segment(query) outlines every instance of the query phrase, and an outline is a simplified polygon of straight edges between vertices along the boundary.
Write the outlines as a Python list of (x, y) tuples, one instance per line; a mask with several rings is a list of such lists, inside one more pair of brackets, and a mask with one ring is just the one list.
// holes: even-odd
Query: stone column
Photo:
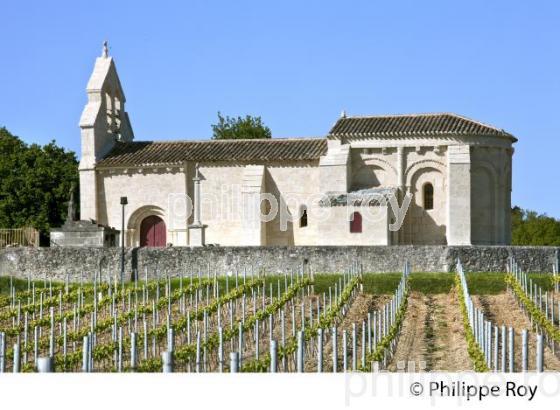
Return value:
[(397, 164), (398, 182), (399, 190), (400, 188), (404, 195), (405, 186), (405, 180), (404, 176), (405, 172), (405, 157), (404, 148), (403, 146), (399, 146), (398, 148), (397, 146)]
[(505, 197), (504, 210), (505, 214), (504, 223), (504, 245), (510, 245), (512, 240), (511, 223), (511, 202), (512, 180), (512, 157), (515, 149), (511, 148), (506, 150), (505, 155), (506, 167), (505, 184), (504, 193)]
[[(397, 148), (397, 179), (398, 189), (397, 194), (399, 205), (402, 204), (403, 199), (406, 194), (406, 183), (405, 178), (406, 162), (406, 158), (405, 149), (402, 145)], [(404, 222), (400, 230), (394, 233), (394, 240), (393, 244), (399, 244), (404, 242)]]
[(261, 200), (261, 194), (263, 194), (265, 189), (265, 174), (266, 168), (262, 165), (247, 165), (244, 170), (241, 190), (242, 200), (242, 221), (239, 241), (242, 246), (265, 246), (267, 239), (266, 223), (261, 218), (261, 214), (263, 203)]
[[(189, 191), (188, 166), (178, 168), (181, 181), (174, 188), (174, 192), (168, 195), (167, 228), (170, 238), (169, 242), (176, 246), (188, 246), (188, 218), (192, 215), (194, 208), (194, 204), (192, 200), (188, 195)], [(134, 237), (134, 232), (127, 233), (127, 236)]]
[(197, 226), (201, 225), (200, 208), (200, 178), (198, 170), (198, 164), (196, 167), (196, 173), (194, 179), (193, 177), (194, 185), (194, 218), (193, 225), (197, 225)]
[(447, 206), (447, 239), (448, 245), (471, 245), (471, 158), (469, 145), (452, 145), (448, 147), (447, 157), (448, 161), (447, 166), (448, 177), (447, 180), (448, 189)]
[(200, 212), (201, 214), (200, 205), (201, 199), (200, 190), (200, 183), (201, 179), (199, 173), (199, 164), (196, 164), (195, 169), (195, 177), (193, 178), (194, 184), (194, 201), (193, 224), (188, 226), (189, 232), (189, 242), (190, 246), (205, 246), (205, 230), (207, 225), (202, 224), (201, 219)]

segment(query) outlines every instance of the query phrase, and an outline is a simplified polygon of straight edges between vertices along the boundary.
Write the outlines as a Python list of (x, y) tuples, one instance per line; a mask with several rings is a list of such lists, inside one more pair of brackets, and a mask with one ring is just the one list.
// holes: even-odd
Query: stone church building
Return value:
[[(112, 58), (105, 49), (97, 60), (87, 86), (88, 101), (81, 116), (80, 206), (82, 220), (95, 222), (96, 226), (121, 227), (122, 209), (119, 198), (127, 196), (124, 208), (126, 246), (201, 246), (350, 245), (440, 244), (454, 245), (509, 244), (511, 240), (510, 217), (513, 143), (518, 140), (504, 130), (451, 113), (369, 116), (341, 116), (324, 137), (251, 140), (136, 141), (125, 105), (125, 95)], [(405, 218), (398, 210), (409, 198)]]

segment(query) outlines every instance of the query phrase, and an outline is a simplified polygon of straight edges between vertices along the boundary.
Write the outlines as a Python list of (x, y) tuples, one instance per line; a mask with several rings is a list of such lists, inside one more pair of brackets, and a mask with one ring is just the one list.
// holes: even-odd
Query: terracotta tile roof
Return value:
[(436, 113), (432, 114), (421, 114), (399, 115), (354, 117), (341, 117), (329, 132), (328, 138), (335, 139), (341, 137), (389, 137), (453, 135), (482, 135), (506, 137), (517, 141), (512, 135), (501, 129), (452, 113)]
[(325, 138), (295, 138), (289, 139), (229, 140), (183, 141), (168, 141), (164, 142), (156, 141), (118, 142), (106, 156), (98, 162), (98, 167), (151, 165), (160, 164), (179, 164), (185, 161), (252, 161), (311, 160), (318, 159), (327, 152), (327, 142)]

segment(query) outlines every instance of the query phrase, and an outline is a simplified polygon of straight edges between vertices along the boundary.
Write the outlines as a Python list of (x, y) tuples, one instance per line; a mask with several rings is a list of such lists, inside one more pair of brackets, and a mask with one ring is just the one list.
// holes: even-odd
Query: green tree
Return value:
[(220, 140), (227, 139), (262, 139), (271, 138), (271, 132), (269, 128), (263, 124), (261, 117), (253, 117), (249, 115), (245, 116), (244, 118), (240, 116), (236, 118), (227, 116), (223, 117), (219, 111), (218, 113), (218, 123), (212, 125), (213, 135), (212, 139)]
[(25, 226), (31, 226), (41, 231), (42, 243), (47, 238), (50, 228), (61, 226), (66, 219), (69, 194), (72, 182), (78, 187), (78, 162), (74, 152), (64, 150), (53, 141), (46, 145), (26, 144), (16, 136), (12, 135), (6, 128), (0, 128), (0, 228), (17, 228)]
[(512, 245), (556, 246), (560, 246), (560, 220), (550, 217), (545, 214), (539, 214), (534, 211), (522, 209), (518, 207), (512, 207)]

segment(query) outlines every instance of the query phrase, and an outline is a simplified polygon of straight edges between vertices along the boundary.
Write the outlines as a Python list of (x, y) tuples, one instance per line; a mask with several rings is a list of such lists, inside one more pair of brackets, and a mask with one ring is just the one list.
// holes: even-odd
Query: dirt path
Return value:
[(455, 290), (448, 294), (439, 294), (429, 295), (413, 292), (409, 296), (407, 311), (394, 357), (388, 367), (388, 371), (446, 371), (451, 372), (471, 370), (472, 364), (467, 352), (467, 348), (457, 296)]
[[(523, 329), (529, 330), (529, 370), (535, 370), (536, 366), (536, 335), (531, 329), (531, 325), (529, 320), (523, 311), (519, 306), (517, 301), (513, 295), (509, 292), (506, 292), (496, 295), (473, 296), (473, 300), (476, 306), (482, 309), (488, 319), (498, 326), (513, 327), (515, 333), (514, 342), (515, 340), (514, 367), (514, 371), (521, 371), (522, 349), (521, 342), (522, 338), (521, 333)], [(556, 371), (560, 371), (560, 360), (552, 352), (550, 348), (546, 345), (545, 350), (545, 361), (544, 359), (545, 370)]]
[(353, 302), (350, 307), (350, 308), (339, 325), (340, 330), (346, 330), (351, 331), (353, 323), (360, 324), (363, 320), (367, 320), (367, 315), (368, 313), (382, 308), (384, 304), (388, 303), (392, 298), (388, 295), (375, 295), (360, 293)]
[[(367, 313), (379, 309), (390, 300), (390, 295), (374, 295), (359, 293), (351, 304), (347, 313), (337, 325), (338, 335), (337, 352), (338, 350), (338, 371), (342, 370), (342, 355), (343, 351), (342, 344), (342, 333), (345, 329), (349, 335), (352, 330), (352, 324), (356, 322), (359, 338), (361, 334), (361, 324), (363, 320), (367, 320)], [(333, 368), (332, 361), (332, 336), (330, 331), (325, 334), (324, 355), (324, 371), (331, 372)], [(307, 361), (305, 365), (306, 371), (316, 371), (317, 367), (316, 360), (311, 359)], [(349, 367), (351, 361), (348, 357)]]

